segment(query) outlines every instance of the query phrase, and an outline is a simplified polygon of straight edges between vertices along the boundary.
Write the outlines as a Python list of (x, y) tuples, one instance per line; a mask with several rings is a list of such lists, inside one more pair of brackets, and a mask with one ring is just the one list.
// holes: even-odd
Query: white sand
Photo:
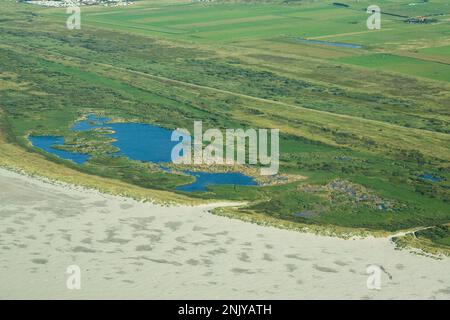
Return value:
[[(172, 299), (242, 299), (272, 298), (277, 299), (328, 298), (347, 299), (450, 298), (450, 259), (437, 260), (397, 250), (387, 239), (344, 240), (264, 227), (212, 215), (207, 212), (210, 207), (163, 207), (79, 189), (52, 185), (0, 169), (0, 299), (19, 298), (49, 299), (53, 298), (84, 299), (95, 298)], [(392, 278), (383, 272), (381, 291), (368, 290), (366, 286), (366, 267), (372, 264), (382, 265)], [(66, 267), (74, 264), (79, 265), (82, 270), (80, 291), (66, 289)]]

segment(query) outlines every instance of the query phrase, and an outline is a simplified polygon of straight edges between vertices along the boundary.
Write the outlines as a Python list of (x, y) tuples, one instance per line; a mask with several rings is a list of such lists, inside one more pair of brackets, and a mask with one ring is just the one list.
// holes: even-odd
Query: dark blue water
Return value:
[(434, 176), (428, 173), (424, 173), (423, 175), (419, 176), (419, 178), (433, 182), (441, 182), (443, 179), (439, 177)]
[(133, 160), (158, 163), (163, 162), (171, 162), (171, 153), (173, 148), (178, 142), (172, 142), (171, 139), (172, 131), (152, 125), (135, 123), (117, 123), (108, 125), (116, 133), (109, 135), (117, 141), (111, 143), (120, 150), (119, 154), (123, 155)]
[(327, 45), (332, 46), (348, 48), (359, 49), (363, 47), (360, 45), (346, 43), (332, 42), (317, 40), (299, 39), (296, 40), (298, 41), (313, 44)]
[[(171, 157), (172, 149), (178, 142), (171, 142), (172, 131), (167, 129), (152, 125), (137, 123), (108, 123), (110, 119), (89, 115), (86, 120), (79, 121), (73, 125), (72, 130), (77, 131), (86, 131), (98, 128), (104, 128), (113, 130), (115, 132), (107, 135), (117, 140), (112, 144), (120, 150), (114, 156), (124, 156), (132, 160), (157, 163), (167, 163), (172, 161)], [(192, 184), (180, 186), (176, 190), (191, 192), (194, 191), (205, 191), (207, 185), (239, 185), (252, 186), (257, 184), (251, 177), (236, 172), (222, 173), (196, 172), (187, 171), (187, 174), (195, 176), (196, 180)], [(57, 137), (47, 136), (45, 137), (30, 137), (30, 140), (34, 146), (65, 159), (74, 161), (75, 163), (82, 164), (88, 160), (90, 156), (77, 153), (72, 153), (55, 149), (50, 146), (55, 145), (60, 145), (64, 144), (64, 137)]]
[(195, 177), (197, 179), (194, 183), (177, 187), (176, 190), (183, 191), (191, 192), (196, 191), (206, 191), (206, 187), (209, 185), (236, 185), (253, 186), (257, 183), (250, 177), (240, 173), (235, 172), (221, 173), (195, 172), (188, 171), (187, 173)]
[(89, 160), (90, 156), (85, 154), (70, 152), (53, 148), (55, 146), (60, 145), (64, 145), (64, 138), (57, 136), (29, 136), (29, 139), (32, 145), (45, 151), (53, 154), (63, 159), (72, 161), (78, 164), (82, 164)]
[(74, 131), (86, 131), (91, 130), (97, 128), (105, 127), (105, 124), (110, 120), (109, 118), (101, 117), (97, 117), (91, 114), (90, 115), (89, 114), (85, 120), (83, 120), (79, 121), (74, 124), (71, 129)]
[(157, 163), (166, 162), (172, 162), (171, 153), (173, 148), (178, 142), (171, 142), (172, 131), (167, 129), (152, 125), (137, 123), (107, 123), (111, 119), (96, 117), (90, 114), (86, 120), (77, 122), (71, 129), (75, 131), (86, 131), (98, 128), (105, 128), (113, 130), (115, 132), (107, 135), (117, 140), (112, 144), (120, 150), (115, 155), (120, 156), (124, 156), (132, 160)]

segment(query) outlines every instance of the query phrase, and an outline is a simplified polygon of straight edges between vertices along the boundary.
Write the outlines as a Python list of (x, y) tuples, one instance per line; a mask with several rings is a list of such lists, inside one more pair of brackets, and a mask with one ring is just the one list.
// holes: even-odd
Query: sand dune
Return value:
[[(56, 186), (0, 169), (0, 299), (23, 298), (49, 299), (53, 298), (84, 299), (96, 298), (171, 299), (267, 298), (282, 299), (320, 298), (355, 299), (427, 298), (450, 299), (450, 259), (437, 260), (394, 249), (388, 239), (372, 239), (345, 240), (264, 227), (212, 215), (208, 211), (213, 206), (191, 207), (164, 207), (66, 186)], [(381, 290), (368, 290), (366, 284), (366, 267), (373, 264), (384, 267), (381, 282)], [(81, 269), (81, 290), (69, 290), (66, 286), (66, 267), (77, 264)]]

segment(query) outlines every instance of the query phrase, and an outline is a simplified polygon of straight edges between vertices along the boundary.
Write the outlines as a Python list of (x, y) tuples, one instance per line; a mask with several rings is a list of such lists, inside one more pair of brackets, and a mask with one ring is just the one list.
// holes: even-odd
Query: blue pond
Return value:
[[(120, 150), (113, 156), (124, 156), (132, 160), (157, 163), (171, 162), (171, 153), (173, 148), (178, 142), (171, 142), (172, 131), (167, 129), (152, 125), (137, 123), (108, 123), (109, 119), (97, 117), (93, 115), (89, 115), (86, 120), (80, 121), (74, 124), (71, 130), (78, 131), (85, 131), (97, 128), (106, 128), (111, 129), (115, 132), (107, 135), (115, 139), (113, 145)], [(188, 171), (184, 173), (194, 176), (196, 179), (194, 183), (177, 187), (177, 190), (189, 192), (198, 191), (206, 191), (206, 186), (211, 185), (239, 185), (252, 186), (257, 184), (251, 177), (235, 172), (224, 173), (192, 172)], [(30, 136), (29, 138), (33, 146), (40, 148), (45, 151), (56, 155), (64, 159), (73, 161), (78, 164), (82, 164), (89, 160), (89, 156), (82, 154), (63, 151), (52, 148), (52, 146), (64, 144), (64, 137), (40, 136)]]
[(106, 128), (111, 129), (115, 132), (107, 135), (117, 140), (112, 144), (120, 150), (115, 155), (127, 157), (132, 160), (158, 163), (163, 162), (171, 162), (171, 156), (172, 148), (179, 142), (171, 142), (172, 131), (167, 129), (152, 125), (137, 123), (106, 123), (110, 120), (107, 118), (100, 118), (90, 115), (87, 119), (76, 123), (71, 129), (75, 131), (85, 131), (97, 128)]
[(196, 191), (205, 191), (207, 185), (242, 185), (249, 186), (256, 185), (256, 182), (250, 177), (240, 173), (235, 172), (223, 173), (192, 172), (189, 171), (188, 174), (195, 176), (196, 180), (194, 183), (177, 187), (176, 190), (191, 192)]
[(443, 179), (439, 177), (434, 176), (428, 173), (424, 173), (423, 175), (419, 176), (419, 178), (433, 182), (441, 182)]
[(74, 131), (86, 131), (97, 128), (105, 127), (105, 124), (110, 120), (109, 118), (101, 117), (97, 117), (91, 114), (89, 115), (88, 115), (86, 120), (79, 121), (74, 124), (71, 129)]
[(299, 39), (297, 39), (297, 41), (306, 43), (315, 44), (326, 45), (340, 47), (348, 48), (359, 49), (363, 47), (361, 45), (353, 44), (346, 43), (332, 42), (317, 40)]
[(72, 161), (78, 164), (82, 164), (86, 162), (90, 158), (89, 155), (78, 153), (74, 153), (66, 151), (53, 148), (55, 146), (64, 144), (64, 138), (57, 136), (30, 136), (29, 139), (32, 145), (45, 151), (53, 154), (63, 159)]

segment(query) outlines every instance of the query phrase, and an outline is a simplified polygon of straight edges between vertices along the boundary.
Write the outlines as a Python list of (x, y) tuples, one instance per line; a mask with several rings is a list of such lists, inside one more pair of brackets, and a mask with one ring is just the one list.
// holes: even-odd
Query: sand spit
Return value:
[[(0, 169), (0, 299), (30, 298), (41, 299), (91, 299), (118, 298), (149, 299), (220, 299), (260, 298), (275, 299), (329, 298), (346, 299), (397, 299), (401, 298), (450, 299), (450, 259), (437, 260), (395, 249), (388, 239), (373, 239), (346, 240), (265, 227), (208, 214), (213, 205), (197, 207), (164, 207), (80, 189), (51, 184)], [(382, 273), (381, 290), (368, 290), (366, 284), (366, 267), (373, 264), (380, 265), (386, 272)], [(69, 290), (66, 286), (68, 265), (78, 265), (81, 269), (81, 290)]]

